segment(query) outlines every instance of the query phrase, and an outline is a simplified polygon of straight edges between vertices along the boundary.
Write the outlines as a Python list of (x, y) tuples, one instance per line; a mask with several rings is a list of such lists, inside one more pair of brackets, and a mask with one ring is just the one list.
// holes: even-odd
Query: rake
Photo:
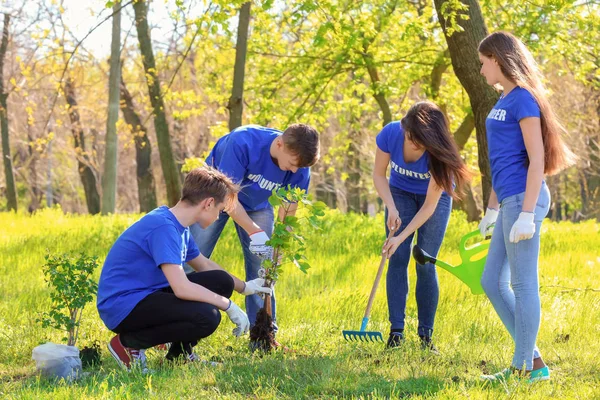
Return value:
[[(353, 330), (343, 330), (342, 333), (344, 338), (348, 341), (379, 342), (384, 342), (381, 332), (375, 331), (366, 331), (366, 328), (369, 321), (371, 311), (375, 296), (384, 268), (387, 258), (387, 254), (383, 253), (373, 286), (369, 297), (365, 313), (361, 325), (360, 330), (357, 331)], [(389, 233), (384, 245), (385, 246), (390, 238), (392, 238), (398, 228), (393, 228)]]

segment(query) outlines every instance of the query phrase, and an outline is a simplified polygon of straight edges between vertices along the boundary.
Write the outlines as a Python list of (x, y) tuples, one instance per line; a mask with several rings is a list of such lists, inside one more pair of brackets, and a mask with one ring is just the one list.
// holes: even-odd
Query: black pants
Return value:
[[(138, 303), (126, 318), (113, 330), (120, 335), (121, 343), (127, 347), (138, 349), (145, 349), (164, 343), (172, 342), (172, 346), (166, 357), (171, 358), (179, 356), (183, 352), (190, 353), (193, 346), (197, 344), (198, 340), (209, 336), (216, 330), (221, 320), (221, 315), (219, 309), (211, 304), (184, 300), (177, 298), (169, 286), (151, 294)], [(198, 272), (187, 275), (189, 280), (225, 297), (230, 298), (234, 288), (233, 278), (226, 272), (219, 270)]]

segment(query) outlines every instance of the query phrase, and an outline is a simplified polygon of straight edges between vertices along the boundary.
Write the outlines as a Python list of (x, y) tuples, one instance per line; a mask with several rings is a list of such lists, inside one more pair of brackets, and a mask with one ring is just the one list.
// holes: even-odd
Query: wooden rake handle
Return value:
[[(376, 293), (384, 268), (387, 258), (387, 253), (382, 253), (382, 257), (380, 263), (374, 283), (369, 297), (366, 309), (364, 316), (365, 320), (369, 318)], [(385, 246), (388, 242), (395, 234), (399, 227), (390, 230), (388, 236), (385, 241), (383, 246)]]

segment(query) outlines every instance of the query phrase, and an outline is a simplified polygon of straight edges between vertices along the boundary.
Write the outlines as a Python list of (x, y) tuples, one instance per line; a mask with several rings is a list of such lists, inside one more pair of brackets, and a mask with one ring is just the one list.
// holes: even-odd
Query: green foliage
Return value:
[(468, 6), (459, 0), (449, 0), (444, 3), (441, 8), (442, 15), (446, 23), (446, 32), (449, 37), (456, 32), (461, 32), (465, 29), (460, 25), (459, 21), (469, 20), (468, 10)]
[[(305, 255), (306, 249), (306, 241), (304, 236), (307, 230), (320, 229), (320, 222), (319, 218), (325, 215), (326, 204), (320, 201), (313, 201), (311, 196), (306, 191), (299, 188), (286, 187), (274, 190), (269, 198), (269, 203), (280, 212), (283, 217), (283, 221), (277, 218), (274, 225), (273, 233), (267, 244), (273, 247), (273, 258), (263, 260), (262, 265), (265, 270), (265, 278), (274, 284), (280, 277), (282, 265), (293, 262), (304, 274), (311, 267)], [(297, 213), (301, 216), (290, 215), (290, 208), (298, 206)]]
[(78, 336), (78, 331), (84, 306), (93, 300), (97, 290), (97, 283), (91, 278), (98, 265), (98, 257), (82, 253), (77, 257), (67, 255), (53, 256), (49, 254), (45, 255), (46, 262), (43, 268), (47, 283), (51, 290), (52, 307), (50, 311), (44, 312), (39, 320), (44, 328), (49, 327), (68, 332), (68, 337), (62, 338), (70, 346), (75, 346)]
[(186, 173), (187, 173), (196, 168), (202, 167), (202, 166), (206, 165), (205, 161), (201, 158), (197, 157), (194, 157), (190, 158), (186, 158), (182, 167), (181, 168), (181, 172)]

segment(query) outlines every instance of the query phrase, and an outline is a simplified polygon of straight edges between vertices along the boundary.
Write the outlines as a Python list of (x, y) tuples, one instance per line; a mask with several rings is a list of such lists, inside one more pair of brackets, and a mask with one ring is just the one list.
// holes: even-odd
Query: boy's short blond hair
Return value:
[(191, 204), (196, 205), (206, 198), (213, 197), (217, 204), (225, 202), (225, 210), (229, 210), (233, 208), (237, 199), (237, 195), (241, 189), (239, 185), (234, 183), (231, 179), (221, 172), (214, 168), (209, 166), (203, 166), (192, 170), (186, 176), (183, 187), (181, 200)]

